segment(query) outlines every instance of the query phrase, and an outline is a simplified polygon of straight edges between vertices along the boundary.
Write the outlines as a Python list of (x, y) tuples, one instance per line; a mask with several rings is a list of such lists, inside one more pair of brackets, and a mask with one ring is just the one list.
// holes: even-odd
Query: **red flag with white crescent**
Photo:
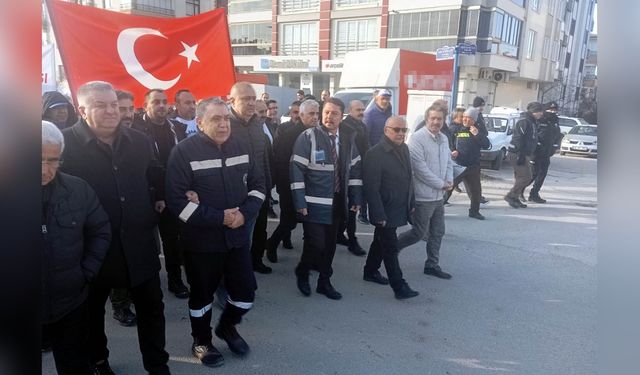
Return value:
[(165, 18), (131, 15), (55, 0), (48, 0), (50, 17), (71, 91), (74, 95), (78, 87), (84, 83), (97, 80), (110, 82), (115, 88), (133, 92), (137, 106), (141, 106), (144, 94), (151, 89), (161, 89), (166, 91), (169, 98), (179, 89), (189, 89), (196, 98), (227, 95), (235, 81), (235, 73), (225, 9), (218, 9), (191, 17), (175, 18)]

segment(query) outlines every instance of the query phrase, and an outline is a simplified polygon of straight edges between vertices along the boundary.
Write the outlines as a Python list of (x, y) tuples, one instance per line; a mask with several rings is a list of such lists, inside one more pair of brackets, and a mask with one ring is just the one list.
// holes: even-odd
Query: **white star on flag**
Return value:
[(184, 51), (179, 54), (180, 55), (186, 58), (187, 58), (187, 64), (188, 68), (189, 68), (193, 60), (194, 61), (200, 62), (196, 54), (196, 49), (197, 51), (198, 44), (191, 46), (181, 41), (182, 44), (184, 48)]

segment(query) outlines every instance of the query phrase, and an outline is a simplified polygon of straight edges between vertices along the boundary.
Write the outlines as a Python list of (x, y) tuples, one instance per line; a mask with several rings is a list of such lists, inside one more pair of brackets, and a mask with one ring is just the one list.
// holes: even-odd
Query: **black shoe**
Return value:
[(394, 290), (395, 298), (401, 300), (415, 297), (419, 295), (419, 292), (412, 290), (406, 283), (396, 290)]
[(430, 275), (443, 279), (451, 279), (452, 277), (453, 276), (443, 271), (439, 268), (429, 267), (425, 267), (424, 270), (424, 274)]
[(367, 254), (367, 253), (360, 245), (357, 240), (357, 238), (354, 238), (350, 243), (348, 246), (348, 250), (353, 254), (357, 256), (363, 256)]
[(96, 375), (115, 375), (115, 372), (110, 368), (108, 360), (105, 360), (100, 363), (96, 363), (93, 369), (93, 374)]
[(286, 249), (291, 249), (295, 248), (293, 246), (290, 238), (289, 238), (282, 240), (282, 247)]
[(181, 299), (185, 299), (189, 297), (189, 291), (182, 281), (181, 278), (169, 278), (168, 285), (168, 290), (172, 293), (178, 298)]
[(268, 210), (268, 217), (273, 219), (278, 218), (278, 216), (272, 207), (269, 207)]
[(297, 286), (301, 293), (305, 296), (310, 296), (311, 292), (308, 275), (306, 276), (301, 276), (297, 275)]
[(547, 202), (544, 198), (543, 200), (539, 195), (529, 195), (528, 201), (538, 203), (543, 204)]
[(469, 215), (470, 218), (474, 218), (480, 220), (485, 220), (485, 217), (481, 214), (479, 212), (473, 213), (470, 212)]
[(192, 352), (194, 356), (200, 360), (202, 364), (208, 367), (218, 367), (224, 365), (224, 358), (222, 355), (210, 342), (203, 345), (197, 345), (195, 341), (192, 345)]
[(250, 350), (249, 346), (246, 342), (238, 333), (234, 326), (224, 326), (218, 325), (215, 330), (215, 335), (226, 342), (230, 350), (235, 354), (239, 356), (244, 356), (248, 354)]
[(334, 287), (329, 283), (331, 282), (325, 282), (321, 283), (319, 282), (316, 289), (316, 292), (324, 295), (330, 299), (336, 300), (340, 300), (342, 297), (342, 295), (334, 289)]
[(338, 234), (336, 242), (337, 244), (345, 246), (349, 246), (349, 241), (344, 234)]
[(365, 225), (370, 225), (370, 223), (367, 217), (363, 215), (358, 215), (358, 222)]
[(488, 201), (483, 195), (480, 199), (480, 203), (483, 204), (489, 203), (489, 199)]
[(373, 282), (382, 285), (386, 285), (390, 284), (388, 278), (384, 277), (379, 271), (374, 272), (376, 273), (370, 274), (366, 274), (366, 272), (363, 276), (363, 280), (366, 281)]
[(277, 251), (277, 247), (276, 247), (271, 239), (268, 239), (266, 245), (266, 256), (268, 260), (272, 263), (276, 263), (278, 262)]
[(509, 197), (510, 196), (505, 196), (504, 199), (512, 208), (517, 208), (515, 209), (521, 208), (522, 203), (518, 200), (515, 200)]
[(128, 327), (136, 325), (137, 321), (136, 315), (128, 308), (122, 308), (114, 309), (113, 314), (113, 318), (118, 321), (120, 325)]
[(257, 272), (263, 274), (271, 274), (272, 272), (272, 268), (267, 266), (266, 266), (261, 260), (254, 263), (253, 268), (254, 272)]

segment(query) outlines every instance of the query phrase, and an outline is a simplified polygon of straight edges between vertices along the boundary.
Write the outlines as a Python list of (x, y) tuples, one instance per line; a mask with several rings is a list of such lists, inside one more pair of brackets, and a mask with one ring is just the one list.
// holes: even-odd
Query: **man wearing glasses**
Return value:
[(361, 158), (355, 143), (355, 133), (343, 133), (339, 130), (344, 110), (344, 102), (335, 98), (327, 98), (322, 110), (322, 121), (318, 126), (306, 130), (298, 136), (294, 146), (290, 166), (291, 188), (294, 206), (303, 223), (304, 233), (304, 240), (302, 256), (296, 269), (297, 285), (303, 296), (309, 296), (311, 292), (309, 281), (309, 271), (314, 268), (320, 272), (316, 292), (337, 301), (343, 297), (329, 282), (333, 272), (332, 263), (336, 248), (337, 229), (341, 221), (347, 217), (348, 208), (356, 213), (362, 201)]
[[(412, 181), (412, 171), (409, 150), (404, 142), (406, 133), (408, 129), (406, 121), (400, 117), (390, 117), (386, 122), (384, 130), (384, 136), (378, 144), (368, 151), (365, 157), (363, 173), (364, 190), (369, 206), (370, 222), (375, 226), (374, 237), (364, 269), (363, 279), (383, 285), (390, 284), (397, 299), (404, 299), (416, 297), (419, 293), (411, 289), (403, 278), (398, 259), (398, 240), (396, 232), (397, 227), (406, 225), (414, 204), (414, 195)], [(383, 260), (388, 278), (382, 276), (378, 270)]]
[(417, 131), (410, 139), (409, 146), (414, 177), (415, 210), (412, 216), (412, 228), (398, 236), (398, 246), (399, 250), (414, 244), (423, 239), (427, 242), (426, 246), (427, 258), (424, 268), (425, 274), (444, 279), (450, 279), (451, 275), (441, 270), (439, 263), (439, 253), (442, 238), (445, 232), (444, 211), (444, 193), (452, 189), (453, 185), (453, 163), (451, 159), (447, 137), (440, 132), (444, 122), (444, 112), (441, 106), (433, 105), (427, 109), (427, 122), (425, 127)]

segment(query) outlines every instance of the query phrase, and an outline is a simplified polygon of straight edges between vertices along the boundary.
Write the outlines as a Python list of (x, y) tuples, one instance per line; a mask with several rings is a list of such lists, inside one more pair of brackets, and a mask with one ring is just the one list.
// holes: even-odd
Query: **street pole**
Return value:
[(450, 113), (454, 113), (453, 112), (457, 105), (458, 88), (459, 72), (459, 46), (460, 45), (456, 44), (454, 54), (454, 60), (453, 67), (454, 73), (452, 85), (452, 89), (451, 108)]

